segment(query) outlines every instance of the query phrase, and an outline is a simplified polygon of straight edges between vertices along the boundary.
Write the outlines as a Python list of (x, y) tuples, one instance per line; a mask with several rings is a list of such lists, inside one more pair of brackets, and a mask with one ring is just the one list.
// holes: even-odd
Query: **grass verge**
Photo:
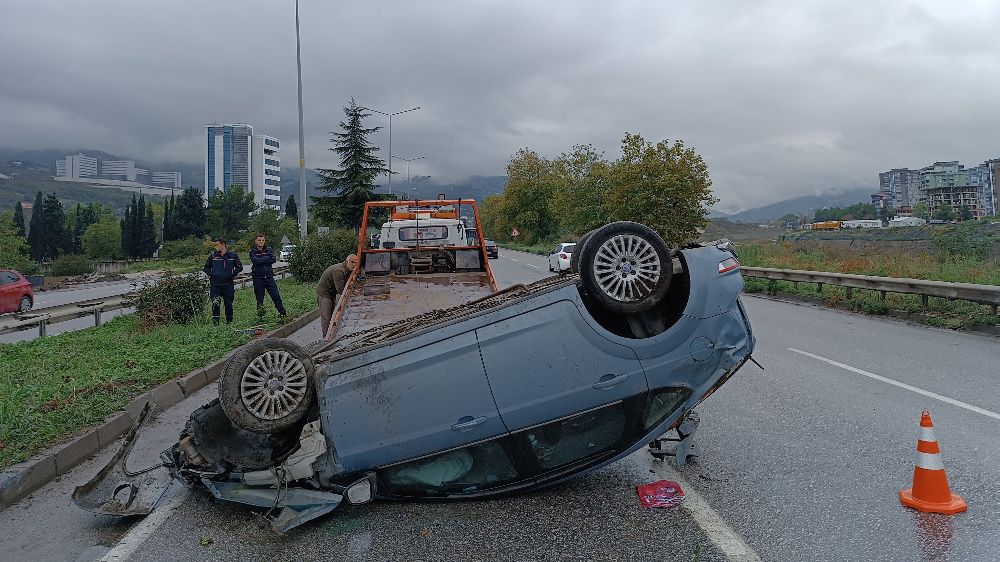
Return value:
[(550, 251), (556, 246), (554, 244), (536, 245), (525, 245), (509, 243), (498, 244), (503, 248), (525, 252), (544, 256), (549, 255)]
[[(86, 428), (102, 423), (108, 415), (121, 409), (135, 396), (219, 358), (251, 338), (235, 331), (263, 324), (272, 329), (282, 325), (268, 298), (264, 300), (268, 310), (262, 322), (258, 317), (252, 289), (236, 290), (233, 325), (214, 326), (208, 314), (191, 324), (166, 326), (141, 334), (136, 315), (120, 316), (101, 326), (13, 344), (0, 344), (0, 458), (0, 469), (22, 461), (46, 447), (65, 439)], [(278, 281), (282, 298), (291, 319), (315, 308), (315, 284), (286, 279)]]
[(187, 258), (169, 259), (144, 261), (133, 263), (126, 268), (120, 273), (137, 273), (149, 271), (171, 271), (177, 273), (184, 273), (200, 271), (204, 265), (205, 261), (205, 256), (192, 256)]

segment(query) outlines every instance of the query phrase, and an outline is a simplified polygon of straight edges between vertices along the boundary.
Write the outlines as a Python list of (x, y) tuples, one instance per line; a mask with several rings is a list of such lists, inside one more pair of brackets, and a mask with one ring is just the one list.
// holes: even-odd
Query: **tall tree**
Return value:
[(85, 253), (89, 258), (97, 260), (111, 260), (120, 259), (124, 256), (121, 245), (121, 224), (112, 217), (104, 217), (97, 222), (89, 226), (82, 238), (82, 243)]
[(245, 190), (243, 186), (235, 185), (230, 187), (225, 191), (217, 190), (209, 199), (207, 214), (207, 223), (214, 236), (221, 236), (231, 239), (236, 238), (240, 232), (248, 230), (250, 223), (250, 216), (256, 209), (252, 192)]
[(0, 215), (0, 269), (13, 269), (25, 274), (34, 273), (35, 265), (28, 259), (28, 244), (23, 234), (18, 232), (11, 211), (6, 211)]
[(172, 217), (173, 207), (175, 203), (175, 199), (172, 192), (170, 198), (165, 201), (163, 212), (162, 229), (162, 241), (176, 240), (175, 239)]
[(172, 213), (173, 217), (173, 231), (174, 239), (182, 239), (190, 237), (200, 238), (207, 232), (206, 219), (206, 212), (201, 190), (188, 186), (177, 200)]
[(368, 128), (363, 127), (363, 120), (371, 115), (363, 110), (352, 97), (351, 104), (343, 109), (347, 119), (339, 124), (341, 132), (331, 132), (333, 148), (328, 149), (340, 156), (340, 167), (333, 169), (320, 169), (316, 171), (324, 179), (319, 189), (333, 194), (333, 196), (313, 197), (316, 220), (331, 222), (344, 226), (358, 227), (365, 203), (378, 198), (374, 194), (375, 180), (378, 176), (389, 173), (384, 161), (375, 155), (378, 149), (368, 141), (368, 136), (382, 128), (378, 127)]
[(42, 227), (39, 234), (40, 240), (41, 256), (38, 261), (54, 259), (67, 252), (66, 221), (66, 214), (62, 204), (56, 195), (52, 193), (45, 197), (40, 209), (33, 211), (40, 214)]
[(297, 204), (295, 199), (294, 194), (288, 196), (290, 197), (286, 200), (285, 211), (285, 217), (298, 221), (298, 211)]
[[(156, 250), (157, 244), (156, 230), (153, 206), (151, 203), (142, 205), (140, 208), (144, 208), (143, 219), (141, 224), (140, 237), (140, 257), (145, 258), (150, 258)], [(140, 198), (141, 203), (144, 200)]]
[(23, 209), (21, 201), (18, 201), (15, 206), (12, 221), (16, 232), (19, 236), (26, 237), (26, 229)]
[(43, 212), (43, 204), (44, 200), (42, 191), (38, 191), (32, 208), (33, 210), (31, 219), (29, 224), (27, 240), (30, 248), (29, 253), (31, 258), (38, 262), (43, 261), (44, 252), (43, 245), (43, 233), (47, 227), (45, 223), (45, 216)]
[(974, 217), (972, 210), (968, 205), (964, 204), (960, 206), (959, 217), (960, 221), (965, 221), (972, 220)]
[(121, 235), (122, 249), (125, 256), (132, 259), (137, 258), (139, 254), (138, 250), (139, 246), (140, 228), (141, 221), (138, 214), (138, 202), (133, 192), (131, 202), (126, 208), (124, 216), (121, 222)]

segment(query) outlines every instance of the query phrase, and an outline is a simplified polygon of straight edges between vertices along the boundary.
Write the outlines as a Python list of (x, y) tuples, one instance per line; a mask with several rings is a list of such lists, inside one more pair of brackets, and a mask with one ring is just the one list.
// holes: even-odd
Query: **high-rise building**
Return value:
[(257, 205), (271, 207), (279, 210), (280, 192), (280, 160), (278, 155), (280, 147), (279, 141), (275, 138), (267, 135), (255, 135), (251, 124), (208, 124), (206, 142), (205, 195), (206, 199), (216, 190), (226, 191), (230, 186), (241, 185), (254, 195), (254, 201)]
[(903, 168), (898, 168), (885, 172), (879, 173), (880, 193), (886, 194), (885, 205), (893, 209), (897, 209), (908, 206), (912, 207), (918, 200), (920, 181), (920, 171)]
[(1000, 159), (989, 159), (980, 167), (985, 169), (985, 177), (981, 187), (980, 194), (984, 215), (991, 216), (996, 216), (1000, 210), (1000, 202), (998, 202), (998, 195), (1000, 195)]
[(103, 160), (100, 164), (100, 173), (101, 177), (109, 179), (115, 179), (125, 181), (136, 181), (136, 169), (134, 161), (130, 160), (114, 161)]
[(68, 156), (63, 160), (56, 160), (56, 177), (61, 177), (71, 179), (94, 177), (98, 175), (98, 162), (97, 158), (87, 156), (83, 154), (78, 154), (73, 156)]

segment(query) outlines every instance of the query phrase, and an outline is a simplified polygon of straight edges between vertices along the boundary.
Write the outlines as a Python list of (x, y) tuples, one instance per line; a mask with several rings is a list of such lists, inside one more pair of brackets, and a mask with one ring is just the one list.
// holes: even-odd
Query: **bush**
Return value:
[(200, 273), (177, 275), (167, 273), (163, 279), (154, 284), (136, 290), (131, 300), (139, 316), (142, 329), (148, 331), (156, 327), (173, 323), (186, 324), (203, 314), (207, 301), (207, 282)]
[(76, 255), (65, 255), (58, 258), (52, 263), (51, 272), (51, 276), (73, 276), (93, 272), (93, 266), (91, 262), (86, 256)]
[(301, 281), (317, 281), (325, 269), (331, 265), (341, 262), (350, 254), (355, 253), (358, 241), (357, 235), (351, 230), (334, 230), (327, 234), (310, 234), (297, 246), (289, 261), (289, 268), (292, 274)]
[(194, 237), (184, 238), (184, 239), (168, 241), (164, 242), (160, 250), (159, 255), (159, 259), (181, 259), (193, 256), (200, 256), (207, 255), (204, 249), (204, 245), (202, 240)]

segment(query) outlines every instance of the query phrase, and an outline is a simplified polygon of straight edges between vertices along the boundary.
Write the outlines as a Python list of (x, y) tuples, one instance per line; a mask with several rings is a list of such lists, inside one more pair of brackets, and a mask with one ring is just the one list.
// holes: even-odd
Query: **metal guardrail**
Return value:
[(829, 272), (753, 267), (741, 267), (744, 276), (749, 277), (794, 282), (817, 283), (817, 292), (821, 292), (824, 284), (847, 287), (847, 297), (851, 298), (853, 289), (862, 289), (879, 291), (883, 300), (888, 292), (921, 295), (925, 309), (931, 296), (953, 300), (965, 300), (991, 306), (992, 315), (997, 316), (1000, 303), (1000, 286), (936, 281), (916, 279), (869, 276)]
[[(92, 299), (75, 303), (64, 304), (36, 310), (23, 314), (0, 316), (0, 335), (17, 332), (37, 327), (40, 337), (47, 336), (47, 326), (53, 324), (93, 315), (95, 327), (102, 323), (102, 313), (130, 307), (127, 294), (98, 299)], [(252, 279), (251, 275), (245, 273), (237, 276), (233, 281), (241, 288), (245, 288)], [(275, 277), (282, 278), (289, 274), (287, 266), (273, 268)]]

